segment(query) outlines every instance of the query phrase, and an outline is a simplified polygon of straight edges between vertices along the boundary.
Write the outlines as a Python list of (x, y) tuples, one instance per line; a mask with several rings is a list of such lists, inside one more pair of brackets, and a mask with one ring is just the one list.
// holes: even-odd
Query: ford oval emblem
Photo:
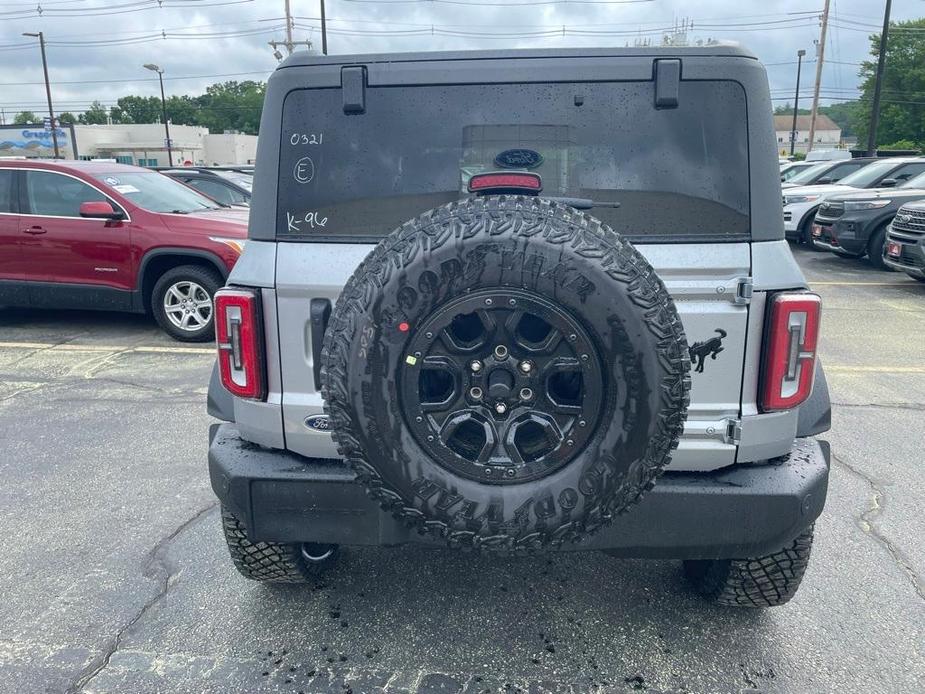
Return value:
[(543, 157), (539, 152), (528, 149), (517, 148), (503, 151), (496, 156), (494, 162), (498, 167), (509, 169), (532, 169), (540, 166), (543, 162)]
[(304, 421), (305, 426), (309, 429), (313, 431), (325, 433), (330, 431), (330, 423), (329, 416), (325, 414), (318, 414), (307, 417)]

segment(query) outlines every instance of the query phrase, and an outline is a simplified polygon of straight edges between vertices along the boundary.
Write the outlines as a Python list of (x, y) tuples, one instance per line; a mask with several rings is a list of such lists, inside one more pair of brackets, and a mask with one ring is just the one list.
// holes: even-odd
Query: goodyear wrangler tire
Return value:
[(593, 217), (556, 202), (532, 197), (496, 196), (465, 200), (434, 209), (407, 223), (382, 240), (350, 278), (332, 314), (322, 351), (322, 391), (337, 446), (373, 499), (409, 525), (457, 547), (519, 552), (581, 541), (637, 502), (665, 468), (682, 432), (688, 404), (689, 360), (685, 335), (672, 299), (651, 266), (625, 239)]

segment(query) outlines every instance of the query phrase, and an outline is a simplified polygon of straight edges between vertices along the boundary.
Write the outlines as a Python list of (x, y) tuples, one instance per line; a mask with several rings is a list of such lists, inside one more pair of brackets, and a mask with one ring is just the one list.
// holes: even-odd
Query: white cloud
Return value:
[[(125, 94), (157, 94), (157, 81), (141, 66), (152, 61), (165, 68), (169, 93), (201, 93), (208, 84), (225, 79), (264, 79), (277, 65), (267, 40), (283, 40), (282, 22), (283, 0), (259, 0), (236, 4), (218, 4), (216, 0), (203, 0), (203, 7), (191, 8), (192, 0), (182, 0), (183, 7), (165, 7), (99, 16), (4, 18), (3, 12), (20, 12), (36, 6), (31, 0), (14, 3), (0, 0), (0, 105), (8, 117), (20, 110), (44, 111), (44, 91), (38, 46), (7, 50), (3, 47), (32, 41), (21, 36), (23, 32), (45, 32), (56, 111), (81, 111), (95, 99), (109, 105)], [(655, 44), (660, 38), (657, 29), (669, 27), (677, 20), (688, 17), (695, 24), (690, 36), (740, 41), (767, 63), (773, 97), (792, 98), (796, 51), (803, 47), (811, 60), (819, 26), (806, 12), (823, 3), (803, 0), (700, 0), (660, 0), (631, 4), (570, 3), (511, 6), (521, 0), (461, 0), (457, 3), (327, 0), (330, 54), (524, 47), (622, 46), (648, 34)], [(826, 95), (851, 97), (858, 82), (856, 64), (868, 57), (868, 37), (882, 21), (882, 3), (868, 0), (833, 0), (833, 15), (840, 18), (831, 28), (822, 90)], [(319, 49), (317, 1), (291, 0), (299, 40), (311, 38)], [(191, 37), (123, 45), (65, 46), (61, 42), (122, 40), (163, 31), (185, 33)], [(110, 0), (48, 0), (44, 7), (73, 10), (126, 3)], [(551, 31), (563, 26), (580, 31), (630, 32), (623, 34), (521, 36), (526, 32)], [(205, 33), (260, 31), (258, 35), (206, 39)], [(894, 19), (914, 18), (913, 6), (894, 6)], [(812, 90), (813, 66), (804, 66), (803, 95)], [(255, 73), (233, 77), (175, 79), (183, 76)], [(395, 31), (423, 33), (396, 36)], [(499, 39), (485, 34), (507, 34)]]

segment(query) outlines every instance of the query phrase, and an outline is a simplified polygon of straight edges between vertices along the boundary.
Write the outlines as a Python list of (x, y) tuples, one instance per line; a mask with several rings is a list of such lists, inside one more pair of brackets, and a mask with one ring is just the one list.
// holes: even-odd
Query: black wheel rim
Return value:
[(594, 433), (604, 400), (604, 381), (599, 351), (578, 321), (564, 309), (537, 295), (512, 288), (476, 291), (439, 308), (413, 330), (402, 358), (399, 380), (402, 415), (424, 452), (447, 470), (470, 479), (497, 484), (521, 483), (553, 474), (582, 451)]

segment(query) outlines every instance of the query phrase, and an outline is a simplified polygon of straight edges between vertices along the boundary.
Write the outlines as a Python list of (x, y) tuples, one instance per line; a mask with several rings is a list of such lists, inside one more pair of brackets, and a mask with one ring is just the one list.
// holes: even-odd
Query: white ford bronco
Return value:
[(210, 429), (209, 469), (233, 563), (244, 576), (261, 581), (298, 582), (335, 558), (337, 546), (421, 544), (514, 555), (547, 551), (604, 550), (621, 556), (681, 559), (694, 589), (722, 605), (781, 605), (794, 595), (808, 563), (814, 523), (825, 503), (829, 465), (828, 445), (811, 437), (828, 429), (831, 406), (816, 353), (820, 310), (784, 240), (779, 179), (766, 71), (753, 55), (735, 46), (697, 48), (536, 50), (339, 56), (293, 55), (271, 77), (263, 110), (247, 246), (215, 303), (218, 358), (209, 394), (209, 412), (223, 421)]

